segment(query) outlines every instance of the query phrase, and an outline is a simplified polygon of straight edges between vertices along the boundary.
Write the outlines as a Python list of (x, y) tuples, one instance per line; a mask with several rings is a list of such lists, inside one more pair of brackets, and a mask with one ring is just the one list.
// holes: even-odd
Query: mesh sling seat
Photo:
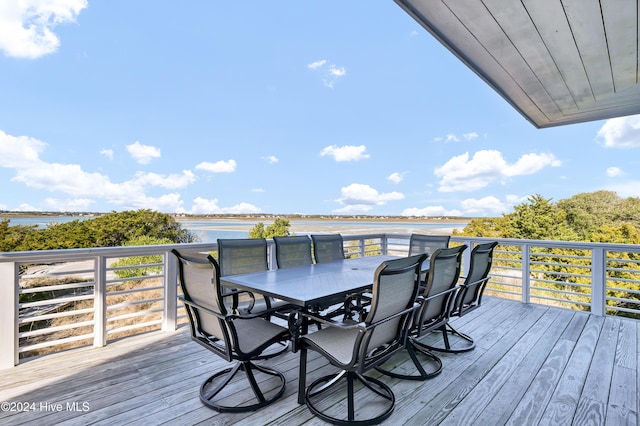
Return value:
[[(267, 243), (265, 238), (254, 238), (252, 239), (217, 239), (218, 249), (218, 256), (220, 267), (220, 275), (223, 276), (242, 274), (254, 272), (259, 272), (268, 270), (268, 262)], [(257, 301), (254, 296), (253, 300), (241, 307), (241, 311), (249, 313), (275, 309), (275, 315), (285, 317), (278, 312), (281, 311), (291, 310), (291, 306), (285, 302), (270, 297), (260, 296)]]
[[(373, 298), (365, 321), (358, 323), (351, 321), (339, 322), (322, 319), (307, 313), (300, 313), (328, 325), (320, 330), (300, 337), (300, 347), (302, 351), (312, 350), (321, 354), (334, 366), (341, 370), (337, 373), (319, 378), (308, 386), (305, 393), (305, 402), (312, 413), (323, 420), (336, 424), (376, 424), (388, 418), (393, 411), (395, 404), (395, 397), (391, 389), (381, 381), (363, 374), (404, 348), (409, 324), (418, 306), (415, 301), (418, 291), (418, 276), (426, 255), (383, 262), (374, 273)], [(381, 405), (373, 404), (370, 400), (359, 410), (354, 406), (361, 398), (355, 396), (357, 383), (363, 385), (357, 392), (373, 391), (372, 397)], [(323, 407), (323, 403), (344, 395), (346, 381), (347, 405), (329, 403), (327, 407)], [(306, 366), (301, 364), (300, 377), (306, 377)]]
[(409, 256), (425, 253), (430, 257), (437, 249), (444, 248), (448, 248), (450, 240), (450, 236), (446, 235), (433, 235), (415, 234), (411, 234), (409, 246)]
[[(450, 237), (449, 235), (433, 235), (417, 234), (413, 233), (410, 237), (408, 256), (412, 256), (424, 253), (430, 257), (438, 249), (449, 247)], [(422, 281), (424, 286), (427, 279), (427, 273), (422, 273)]]
[[(462, 282), (458, 287), (455, 299), (450, 314), (451, 318), (455, 316), (460, 317), (480, 307), (482, 300), (482, 296), (489, 279), (489, 273), (491, 269), (494, 249), (498, 244), (498, 242), (490, 242), (476, 245), (471, 251), (469, 268), (466, 277), (461, 277)], [(469, 351), (475, 349), (475, 343), (471, 337), (458, 331), (447, 322), (444, 343), (444, 347), (440, 347), (431, 345), (430, 349), (444, 352), (457, 353)], [(459, 344), (454, 347), (452, 347), (449, 337), (458, 337)]]
[(312, 234), (311, 237), (313, 244), (313, 248), (314, 258), (316, 263), (322, 263), (343, 260), (345, 259), (343, 237), (339, 234)]
[[(439, 374), (442, 369), (442, 360), (431, 351), (431, 347), (423, 343), (419, 340), (432, 331), (441, 331), (446, 339), (446, 326), (449, 320), (451, 308), (455, 297), (461, 267), (462, 255), (467, 246), (463, 245), (452, 248), (444, 249), (438, 249), (434, 252), (429, 261), (429, 271), (426, 286), (418, 299), (420, 307), (415, 316), (406, 344), (406, 349), (418, 374), (407, 374), (399, 371), (387, 369), (381, 365), (376, 368), (379, 372), (392, 377), (408, 380), (426, 380)], [(431, 368), (427, 371), (418, 358), (418, 354), (425, 356)]]
[[(254, 411), (273, 402), (283, 395), (286, 382), (284, 375), (276, 370), (256, 364), (252, 361), (271, 358), (274, 354), (270, 355), (264, 354), (269, 347), (280, 344), (291, 338), (287, 329), (272, 323), (263, 317), (256, 314), (245, 316), (229, 313), (225, 307), (223, 290), (220, 284), (220, 271), (216, 260), (210, 255), (172, 251), (179, 261), (179, 282), (183, 293), (179, 298), (184, 304), (188, 315), (192, 339), (201, 345), (229, 362), (236, 361), (235, 365), (217, 372), (205, 380), (200, 388), (200, 399), (203, 404), (219, 412), (239, 412)], [(240, 372), (244, 373), (252, 392), (238, 391), (240, 383), (232, 381)], [(236, 401), (235, 405), (225, 405)]]
[(309, 237), (305, 235), (301, 236), (274, 236), (273, 238), (276, 249), (276, 262), (279, 269), (305, 265), (311, 265), (313, 262), (311, 241)]

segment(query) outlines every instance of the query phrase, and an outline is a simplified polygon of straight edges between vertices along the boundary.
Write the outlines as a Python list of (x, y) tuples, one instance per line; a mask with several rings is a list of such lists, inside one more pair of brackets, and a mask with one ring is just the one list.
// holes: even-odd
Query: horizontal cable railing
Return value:
[[(217, 246), (213, 243), (185, 244), (0, 253), (0, 369), (17, 365), (20, 359), (82, 345), (104, 346), (111, 340), (152, 330), (174, 330), (186, 320), (183, 308), (177, 304), (177, 263), (171, 252), (173, 248), (207, 252), (217, 255)], [(470, 248), (479, 243), (496, 240), (500, 244), (495, 248), (491, 277), (486, 294), (520, 301), (588, 311), (596, 315), (615, 315), (640, 319), (640, 245), (478, 238), (453, 236), (450, 245), (467, 244)], [(352, 258), (382, 254), (402, 256), (408, 253), (410, 234), (377, 234), (355, 235), (344, 234), (346, 257)], [(269, 265), (275, 265), (275, 248), (269, 240)], [(471, 248), (464, 252), (463, 271), (468, 264)]]

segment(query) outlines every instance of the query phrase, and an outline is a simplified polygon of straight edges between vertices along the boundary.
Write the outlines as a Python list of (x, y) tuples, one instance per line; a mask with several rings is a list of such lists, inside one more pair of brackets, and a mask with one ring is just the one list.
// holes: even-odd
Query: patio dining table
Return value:
[[(348, 295), (367, 290), (372, 286), (374, 273), (378, 266), (384, 261), (396, 258), (398, 256), (376, 255), (341, 261), (323, 263), (280, 269), (221, 277), (222, 284), (280, 299), (297, 307), (302, 311), (318, 311), (343, 302)], [(306, 385), (306, 351), (300, 351), (300, 369), (298, 395), (298, 403), (303, 404)], [(302, 328), (302, 333), (306, 332), (306, 323)]]

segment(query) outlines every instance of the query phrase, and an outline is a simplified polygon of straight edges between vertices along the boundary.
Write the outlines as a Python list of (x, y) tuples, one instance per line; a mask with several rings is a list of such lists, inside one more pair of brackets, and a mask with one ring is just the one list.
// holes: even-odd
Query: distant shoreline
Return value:
[[(297, 220), (339, 221), (396, 222), (418, 223), (423, 222), (462, 223), (467, 223), (474, 218), (463, 217), (433, 216), (417, 217), (378, 215), (313, 215), (291, 214), (204, 214), (200, 215), (192, 214), (170, 214), (175, 220), (213, 220), (262, 221), (271, 221), (276, 219)], [(40, 218), (63, 217), (72, 217), (76, 216), (80, 218), (93, 217), (97, 217), (109, 213), (91, 212), (6, 212), (0, 212), (0, 218), (6, 219), (17, 218)]]

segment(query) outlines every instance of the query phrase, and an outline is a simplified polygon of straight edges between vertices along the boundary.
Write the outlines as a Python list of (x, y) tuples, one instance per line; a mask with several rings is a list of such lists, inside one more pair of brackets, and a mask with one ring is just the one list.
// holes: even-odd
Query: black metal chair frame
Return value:
[[(381, 365), (377, 366), (376, 370), (391, 377), (407, 380), (425, 380), (436, 376), (441, 373), (443, 365), (441, 359), (431, 351), (432, 347), (423, 343), (419, 340), (428, 333), (435, 331), (442, 331), (446, 339), (446, 327), (450, 318), (450, 314), (457, 289), (457, 284), (460, 274), (462, 255), (467, 246), (463, 245), (452, 248), (437, 249), (430, 258), (430, 267), (426, 285), (422, 295), (418, 297), (420, 308), (417, 312), (411, 325), (406, 345), (406, 349), (418, 373), (414, 374), (404, 374), (389, 370)], [(434, 284), (440, 279), (440, 274), (447, 274), (447, 282), (440, 288), (435, 288)], [(428, 372), (418, 358), (419, 354), (424, 355), (432, 366)]]
[[(226, 308), (223, 299), (231, 294), (222, 292), (220, 281), (220, 271), (216, 260), (210, 255), (197, 257), (192, 254), (184, 254), (174, 249), (172, 252), (179, 260), (179, 280), (183, 294), (178, 297), (184, 303), (189, 320), (192, 340), (229, 362), (236, 361), (235, 365), (217, 372), (205, 380), (200, 388), (200, 400), (206, 406), (220, 412), (243, 412), (254, 411), (275, 401), (284, 394), (286, 380), (283, 374), (276, 370), (256, 364), (252, 361), (272, 358), (283, 351), (264, 353), (269, 347), (290, 340), (289, 330), (271, 323), (268, 327), (270, 335), (249, 351), (243, 351), (242, 347), (243, 335), (239, 334), (235, 322), (240, 321), (269, 321), (263, 317), (271, 312), (267, 311), (252, 315), (239, 315), (226, 312)], [(195, 290), (185, 280), (185, 271), (186, 267), (211, 270), (211, 295), (211, 299), (216, 301), (219, 312), (193, 300), (188, 289)], [(244, 372), (250, 385), (255, 403), (246, 405), (232, 406), (224, 405), (214, 400), (239, 372)], [(257, 372), (279, 378), (280, 386), (274, 389), (270, 383), (264, 392), (255, 376)], [(266, 397), (267, 393), (273, 396)]]
[[(476, 245), (472, 250), (470, 257), (470, 265), (466, 276), (460, 278), (464, 281), (458, 286), (455, 299), (451, 308), (450, 317), (460, 317), (480, 307), (482, 300), (483, 293), (490, 278), (489, 274), (492, 265), (493, 251), (499, 242), (491, 242)], [(473, 338), (468, 335), (457, 330), (447, 321), (446, 328), (442, 330), (443, 334), (444, 347), (430, 345), (429, 349), (437, 351), (451, 353), (460, 353), (470, 351), (476, 347)], [(449, 338), (458, 336), (462, 341), (453, 347)], [(463, 339), (468, 344), (462, 344)]]
[[(330, 423), (341, 425), (374, 425), (386, 419), (393, 413), (395, 405), (395, 396), (390, 387), (377, 378), (365, 375), (365, 372), (386, 361), (405, 347), (409, 325), (419, 305), (415, 302), (419, 285), (419, 276), (425, 255), (413, 256), (415, 257), (383, 262), (377, 270), (374, 277), (373, 298), (369, 316), (374, 320), (357, 323), (352, 321), (344, 322), (332, 321), (302, 311), (298, 314), (332, 327), (337, 327), (345, 331), (349, 330), (358, 332), (354, 345), (350, 363), (345, 364), (325, 351), (305, 335), (300, 338), (300, 350), (305, 351), (311, 349), (320, 352), (333, 365), (339, 368), (340, 372), (318, 378), (307, 387), (305, 394), (305, 403), (313, 414)], [(385, 275), (412, 274), (412, 293), (407, 299), (407, 304), (401, 310), (379, 319), (376, 311), (382, 303), (377, 295)], [(354, 385), (358, 381), (366, 388), (388, 401), (386, 408), (378, 416), (361, 420), (355, 420), (356, 410), (355, 406)], [(338, 385), (342, 380), (346, 380), (347, 399), (346, 418), (333, 417), (317, 408), (313, 398)], [(394, 327), (394, 336), (375, 349), (369, 346), (375, 337), (377, 329), (387, 325)], [(306, 374), (306, 367), (301, 367), (301, 375)], [(324, 329), (317, 333), (328, 331)], [(397, 322), (389, 324), (392, 320)]]

